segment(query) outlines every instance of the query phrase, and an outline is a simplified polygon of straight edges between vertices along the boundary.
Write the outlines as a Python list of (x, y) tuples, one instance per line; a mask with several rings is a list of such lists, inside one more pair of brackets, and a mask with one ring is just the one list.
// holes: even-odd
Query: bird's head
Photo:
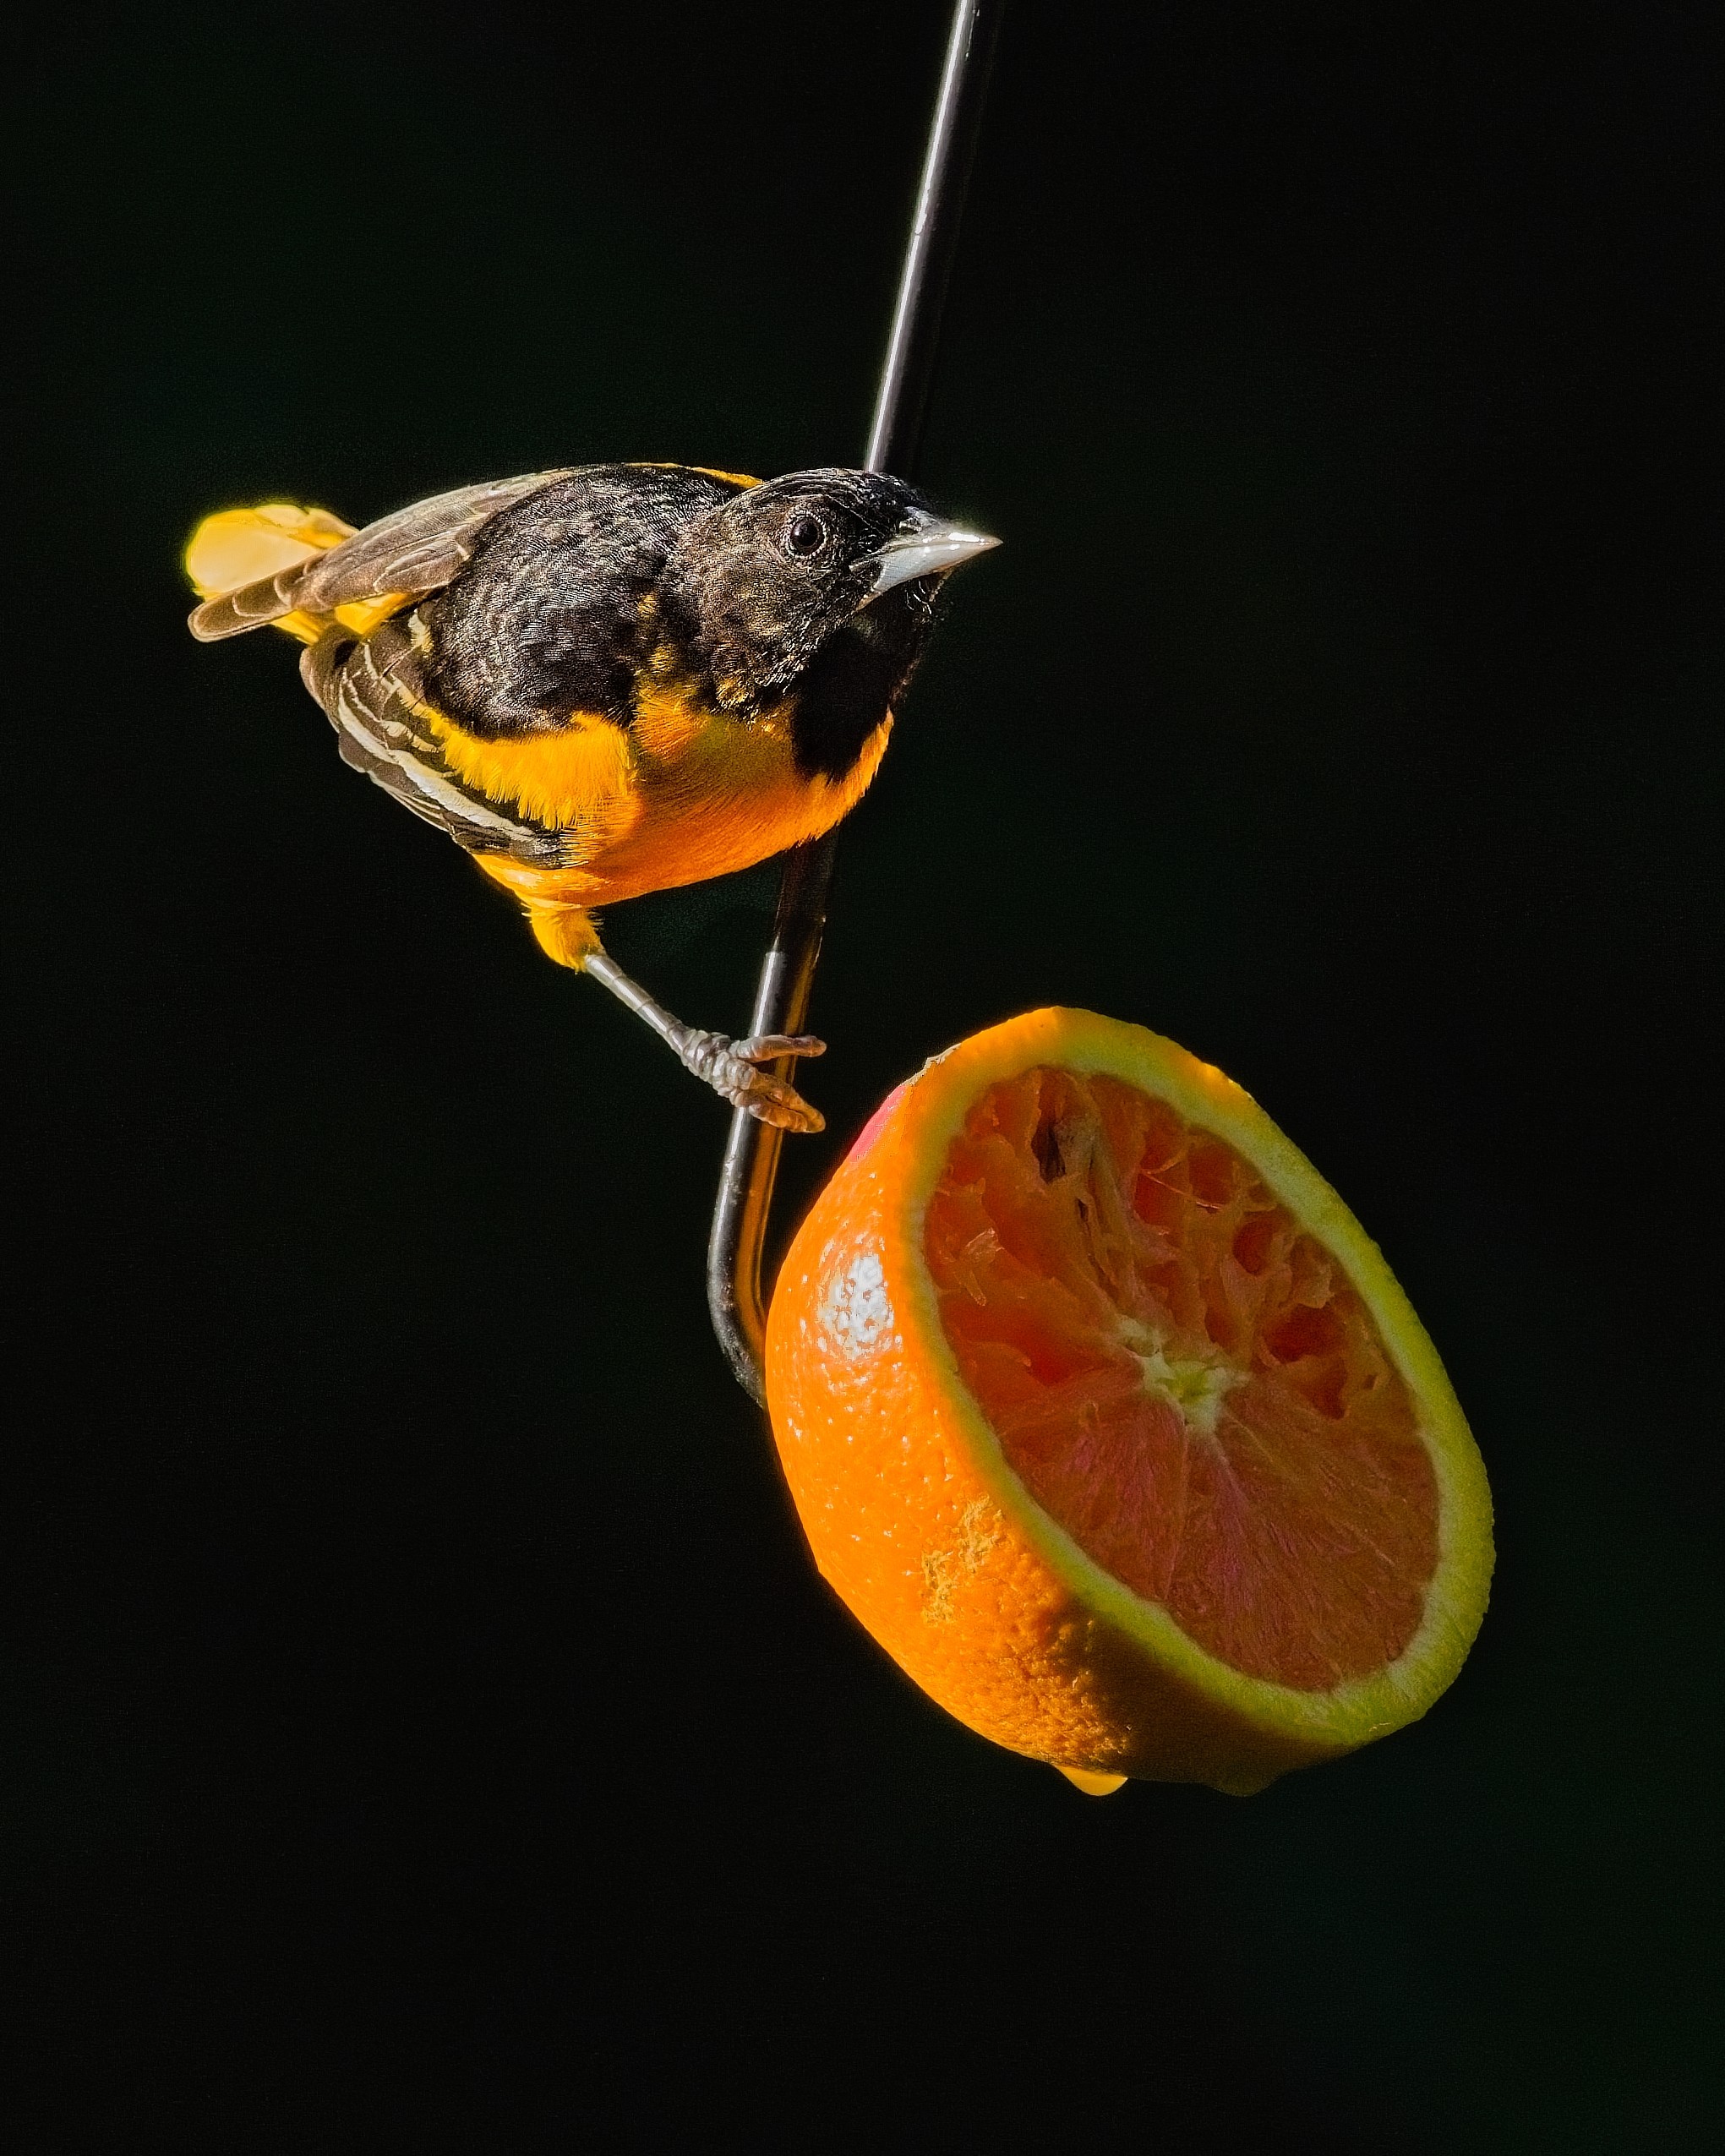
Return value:
[(746, 720), (768, 707), (789, 704), (800, 761), (811, 770), (844, 770), (916, 666), (933, 624), (935, 603), (947, 572), (999, 543), (944, 520), (907, 483), (884, 473), (814, 468), (747, 488), (702, 513), (681, 534), (660, 586), (662, 621), (718, 706)]

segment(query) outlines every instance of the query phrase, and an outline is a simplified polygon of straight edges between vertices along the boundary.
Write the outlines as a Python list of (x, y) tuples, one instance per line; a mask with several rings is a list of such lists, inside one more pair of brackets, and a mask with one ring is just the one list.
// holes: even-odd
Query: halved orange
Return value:
[(1202, 1782), (1238, 1793), (1384, 1735), (1422, 1715), (1455, 1676), (1483, 1616), (1492, 1564), (1489, 1493), (1477, 1452), (1435, 1351), (1380, 1253), (1330, 1187), (1246, 1094), (1219, 1071), (1149, 1031), (1076, 1010), (1043, 1009), (983, 1032), (938, 1057), (883, 1103), (803, 1223), (781, 1271), (768, 1320), (766, 1382), (775, 1438), (816, 1564), (850, 1609), (919, 1684), (970, 1728), (1101, 1793), (1127, 1777)]

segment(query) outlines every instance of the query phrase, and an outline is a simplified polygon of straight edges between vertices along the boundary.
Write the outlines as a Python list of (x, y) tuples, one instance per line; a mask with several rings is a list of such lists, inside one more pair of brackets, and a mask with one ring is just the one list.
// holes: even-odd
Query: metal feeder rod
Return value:
[[(913, 479), (944, 301), (1004, 0), (957, 0), (863, 467)], [(740, 1384), (764, 1406), (762, 1254), (783, 1133), (739, 1108), (733, 1116), (712, 1218), (707, 1264), (709, 1310), (715, 1331)], [(749, 1031), (753, 1034), (803, 1032), (825, 923), (838, 836), (837, 829), (813, 844), (795, 849), (786, 857), (772, 940), (762, 965)], [(776, 1065), (777, 1075), (789, 1077), (790, 1064)]]

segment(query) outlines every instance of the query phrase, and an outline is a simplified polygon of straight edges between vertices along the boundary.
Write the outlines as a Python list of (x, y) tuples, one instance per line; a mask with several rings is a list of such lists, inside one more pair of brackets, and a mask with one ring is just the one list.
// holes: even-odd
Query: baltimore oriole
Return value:
[(998, 542), (942, 520), (908, 484), (881, 473), (817, 468), (764, 482), (703, 468), (641, 463), (548, 472), (438, 495), (358, 531), (325, 511), (274, 505), (206, 518), (188, 546), (186, 567), (203, 601), (189, 619), (194, 636), (213, 641), (271, 623), (304, 641), (302, 678), (336, 729), (342, 757), (454, 839), (521, 902), (538, 943), (556, 961), (601, 979), (721, 1095), (782, 1128), (818, 1130), (821, 1116), (758, 1064), (822, 1051), (810, 1036), (732, 1039), (683, 1026), (603, 952), (592, 909), (745, 868), (829, 830), (857, 802), (877, 770), (902, 695), (925, 647), (945, 574)]

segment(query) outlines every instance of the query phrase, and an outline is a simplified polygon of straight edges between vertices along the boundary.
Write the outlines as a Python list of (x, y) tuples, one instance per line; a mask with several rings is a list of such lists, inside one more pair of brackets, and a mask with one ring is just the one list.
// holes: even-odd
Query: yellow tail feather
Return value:
[[(356, 528), (327, 511), (279, 502), (210, 515), (199, 524), (186, 549), (183, 565), (200, 600), (217, 597), (299, 564), (353, 536)], [(365, 635), (401, 604), (398, 598), (336, 608), (334, 616), (357, 634)], [(282, 617), (271, 625), (308, 643), (315, 641), (327, 623), (325, 619), (297, 611)]]

